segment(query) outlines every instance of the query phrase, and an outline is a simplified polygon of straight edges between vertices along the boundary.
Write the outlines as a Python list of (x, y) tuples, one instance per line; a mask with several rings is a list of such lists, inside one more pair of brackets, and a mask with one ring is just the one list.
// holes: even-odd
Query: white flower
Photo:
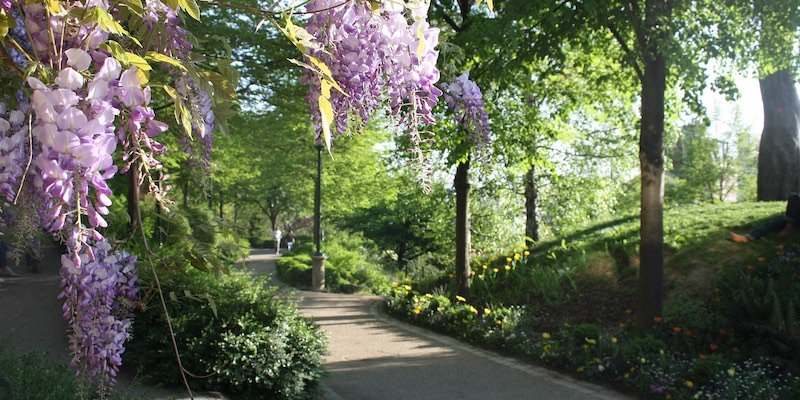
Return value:
[(69, 67), (67, 67), (59, 72), (58, 77), (54, 80), (56, 84), (63, 88), (73, 90), (73, 91), (81, 88), (84, 84), (84, 77), (80, 73)]
[(87, 70), (91, 64), (92, 59), (88, 52), (78, 48), (72, 48), (65, 51), (65, 53), (68, 59), (67, 65), (75, 68), (76, 70), (81, 71)]

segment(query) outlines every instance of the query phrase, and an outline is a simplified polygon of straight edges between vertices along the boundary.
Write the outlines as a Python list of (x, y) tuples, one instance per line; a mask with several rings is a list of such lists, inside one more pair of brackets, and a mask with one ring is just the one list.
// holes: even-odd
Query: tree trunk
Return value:
[(525, 236), (535, 242), (539, 242), (539, 226), (538, 203), (538, 183), (535, 168), (535, 166), (531, 164), (528, 171), (525, 176), (525, 193), (526, 225)]
[(757, 193), (757, 201), (785, 201), (789, 193), (800, 191), (800, 148), (798, 134), (798, 126), (800, 122), (800, 102), (790, 70), (783, 70), (767, 76), (759, 81), (764, 111), (764, 126), (760, 142), (758, 162)]
[(456, 267), (457, 293), (464, 298), (469, 298), (470, 280), (470, 255), (471, 247), (470, 224), (469, 195), (470, 186), (468, 176), (470, 164), (470, 159), (469, 155), (465, 161), (457, 165), (454, 186), (456, 193)]
[[(659, 41), (665, 39), (666, 34), (662, 31), (660, 36), (650, 38), (646, 52), (642, 84), (640, 149), (641, 187), (640, 233), (640, 260), (637, 317), (637, 325), (640, 330), (652, 330), (654, 318), (662, 316), (664, 288), (663, 200), (664, 196), (664, 151), (663, 142), (665, 111), (666, 60), (658, 45)], [(652, 29), (664, 19), (670, 16), (671, 3), (667, 0), (660, 0), (651, 5), (648, 1), (646, 12), (646, 22), (648, 29)]]
[(134, 161), (128, 172), (127, 210), (130, 218), (129, 227), (132, 233), (138, 228), (139, 208), (139, 187), (140, 173), (138, 165), (138, 161)]

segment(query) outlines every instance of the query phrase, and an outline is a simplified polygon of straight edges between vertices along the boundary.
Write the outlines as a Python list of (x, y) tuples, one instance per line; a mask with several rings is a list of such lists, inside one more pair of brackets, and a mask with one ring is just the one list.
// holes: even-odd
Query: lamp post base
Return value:
[(312, 285), (311, 289), (315, 292), (321, 292), (325, 290), (325, 267), (324, 263), (327, 258), (328, 257), (321, 253), (317, 253), (312, 256)]

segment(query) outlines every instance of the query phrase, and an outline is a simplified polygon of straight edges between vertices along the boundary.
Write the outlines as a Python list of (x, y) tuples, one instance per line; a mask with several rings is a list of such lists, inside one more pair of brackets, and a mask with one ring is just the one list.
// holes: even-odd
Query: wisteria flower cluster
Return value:
[(420, 124), (434, 124), (432, 110), (442, 92), (435, 85), (441, 75), (436, 67), (439, 30), (429, 26), (426, 18), (429, 4), (425, 0), (397, 1), (385, 1), (380, 11), (375, 11), (369, 1), (356, 0), (343, 2), (339, 0), (313, 0), (305, 7), (313, 14), (305, 28), (322, 47), (308, 49), (308, 54), (328, 66), (332, 79), (341, 87), (341, 91), (327, 89), (317, 74), (310, 72), (306, 78), (310, 88), (306, 99), (309, 104), (318, 136), (323, 132), (319, 96), (329, 96), (332, 105), (337, 134), (343, 134), (352, 124), (357, 128), (370, 119), (382, 104), (389, 104), (392, 115), (398, 116), (411, 133), (414, 144), (419, 145), (422, 140), (418, 130)]
[(60, 297), (64, 298), (63, 314), (68, 323), (70, 333), (69, 344), (72, 355), (72, 364), (92, 379), (97, 379), (109, 386), (116, 375), (122, 363), (122, 355), (125, 349), (124, 343), (129, 340), (134, 306), (138, 299), (138, 288), (136, 284), (136, 257), (124, 252), (113, 252), (108, 242), (100, 242), (92, 246), (84, 246), (80, 255), (80, 263), (76, 263), (67, 255), (62, 256), (61, 276), (65, 284)]
[(491, 128), (488, 114), (481, 90), (475, 82), (469, 79), (469, 73), (468, 71), (455, 78), (452, 82), (441, 84), (444, 94), (445, 101), (449, 109), (453, 110), (455, 118), (459, 124), (467, 133), (469, 139), (479, 147), (488, 144), (491, 140)]
[[(149, 59), (162, 62), (177, 78), (188, 69), (174, 64), (190, 61), (191, 45), (187, 31), (181, 27), (177, 11), (156, 0), (148, 0), (140, 24), (150, 24), (158, 37), (149, 41), (137, 41), (122, 27), (131, 25), (115, 19), (119, 13), (103, 1), (95, 0), (22, 4), (13, 0), (3, 0), (0, 4), (0, 25), (9, 29), (2, 29), (2, 69), (19, 74), (21, 83), (17, 99), (0, 98), (0, 191), (6, 204), (35, 197), (38, 217), (43, 228), (65, 241), (68, 252), (62, 256), (61, 274), (64, 317), (68, 323), (73, 366), (102, 389), (112, 386), (129, 336), (133, 305), (136, 300), (136, 258), (126, 253), (114, 251), (98, 229), (106, 227), (112, 193), (107, 181), (120, 172), (136, 167), (141, 185), (145, 183), (158, 200), (164, 199), (160, 184), (150, 173), (162, 169), (156, 155), (167, 150), (156, 138), (169, 127), (158, 120), (151, 106), (151, 89), (148, 83)], [(210, 136), (215, 120), (210, 96), (197, 84), (191, 87), (192, 103), (187, 115), (203, 136)], [(144, 47), (124, 47), (133, 42), (145, 42)], [(121, 164), (115, 164), (114, 154), (120, 154)]]

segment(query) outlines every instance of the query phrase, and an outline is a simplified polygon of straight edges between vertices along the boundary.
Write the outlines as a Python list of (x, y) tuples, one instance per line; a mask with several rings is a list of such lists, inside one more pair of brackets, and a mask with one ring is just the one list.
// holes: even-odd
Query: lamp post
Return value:
[(315, 252), (312, 258), (313, 262), (312, 271), (312, 291), (324, 291), (325, 287), (325, 268), (324, 263), (326, 257), (321, 250), (321, 186), (322, 164), (322, 154), (323, 146), (320, 142), (317, 146), (317, 176), (315, 188), (314, 207), (314, 233)]

